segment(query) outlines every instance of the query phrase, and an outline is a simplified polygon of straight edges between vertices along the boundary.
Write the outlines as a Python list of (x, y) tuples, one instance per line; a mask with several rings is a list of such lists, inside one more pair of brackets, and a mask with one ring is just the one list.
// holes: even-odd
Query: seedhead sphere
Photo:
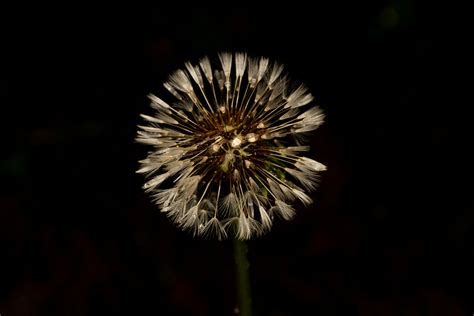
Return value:
[(196, 65), (186, 62), (185, 67), (171, 74), (164, 86), (170, 94), (171, 100), (166, 101), (154, 95), (149, 95), (154, 111), (152, 115), (141, 115), (146, 124), (139, 126), (137, 141), (152, 147), (146, 158), (140, 161), (141, 168), (136, 172), (146, 175), (145, 191), (149, 193), (161, 211), (169, 216), (178, 226), (195, 234), (223, 239), (231, 235), (244, 240), (269, 231), (275, 218), (291, 219), (296, 214), (292, 205), (298, 200), (307, 205), (313, 202), (306, 192), (316, 189), (319, 172), (326, 170), (324, 165), (303, 155), (310, 148), (304, 144), (306, 134), (318, 128), (324, 121), (324, 113), (318, 106), (312, 105), (313, 97), (303, 84), (295, 85), (290, 81), (281, 64), (271, 62), (266, 57), (252, 58), (243, 53), (220, 53), (213, 63), (208, 57), (202, 58)]

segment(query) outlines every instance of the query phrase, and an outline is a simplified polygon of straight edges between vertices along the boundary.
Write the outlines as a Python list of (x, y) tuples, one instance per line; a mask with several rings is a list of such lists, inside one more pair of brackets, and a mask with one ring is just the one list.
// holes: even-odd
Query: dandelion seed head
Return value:
[(302, 135), (315, 130), (324, 122), (324, 112), (312, 103), (313, 98), (305, 85), (293, 86), (281, 64), (271, 62), (267, 57), (253, 58), (244, 53), (221, 53), (213, 62), (207, 57), (202, 58), (197, 64), (185, 63), (185, 67), (172, 73), (163, 86), (171, 94), (169, 103), (154, 95), (149, 96), (154, 115), (141, 115), (146, 124), (140, 125), (136, 141), (152, 147), (146, 159), (140, 160), (140, 169), (136, 172), (145, 174), (146, 181), (143, 187), (157, 205), (177, 226), (194, 234), (224, 239), (232, 235), (240, 239), (248, 239), (269, 231), (275, 218), (289, 220), (295, 215), (294, 202), (299, 201), (306, 205), (313, 202), (306, 192), (316, 189), (319, 173), (327, 169), (323, 164), (301, 154), (310, 149), (304, 145)]

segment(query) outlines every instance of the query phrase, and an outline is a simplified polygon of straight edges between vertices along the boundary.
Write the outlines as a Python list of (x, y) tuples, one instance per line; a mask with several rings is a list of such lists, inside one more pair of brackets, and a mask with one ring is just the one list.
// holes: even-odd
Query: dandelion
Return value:
[(208, 57), (201, 58), (198, 64), (185, 63), (185, 68), (173, 72), (164, 86), (174, 98), (174, 102), (168, 103), (154, 95), (149, 95), (151, 106), (155, 111), (153, 115), (141, 115), (147, 125), (139, 126), (137, 141), (153, 147), (137, 172), (146, 175), (145, 191), (150, 194), (163, 213), (167, 214), (178, 226), (197, 235), (206, 235), (224, 239), (232, 234), (242, 241), (269, 231), (276, 216), (288, 221), (295, 215), (294, 202), (299, 201), (306, 205), (313, 203), (307, 192), (315, 189), (318, 182), (318, 174), (327, 169), (323, 164), (302, 155), (310, 149), (304, 145), (304, 135), (318, 128), (324, 121), (324, 113), (318, 106), (312, 105), (313, 98), (305, 85), (294, 86), (280, 64), (270, 62), (268, 58), (252, 58), (243, 53), (220, 53), (214, 66)]

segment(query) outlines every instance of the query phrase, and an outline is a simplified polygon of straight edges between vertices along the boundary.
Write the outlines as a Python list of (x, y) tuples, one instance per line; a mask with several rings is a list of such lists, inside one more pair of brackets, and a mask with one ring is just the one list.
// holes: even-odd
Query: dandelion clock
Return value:
[(244, 53), (220, 53), (214, 60), (204, 56), (197, 64), (185, 63), (183, 68), (172, 73), (164, 86), (169, 93), (165, 96), (149, 95), (153, 112), (142, 116), (143, 120), (138, 132), (137, 141), (150, 147), (147, 157), (140, 161), (140, 169), (136, 172), (145, 174), (144, 190), (149, 194), (160, 210), (168, 216), (177, 226), (194, 234), (220, 239), (231, 237), (246, 240), (269, 231), (275, 220), (289, 220), (296, 214), (293, 206), (298, 200), (307, 205), (313, 202), (308, 194), (317, 187), (319, 173), (327, 169), (324, 165), (307, 156), (310, 147), (304, 144), (305, 135), (317, 129), (324, 121), (323, 111), (313, 103), (313, 97), (304, 84), (296, 85), (285, 72), (283, 66), (264, 57), (253, 58)]

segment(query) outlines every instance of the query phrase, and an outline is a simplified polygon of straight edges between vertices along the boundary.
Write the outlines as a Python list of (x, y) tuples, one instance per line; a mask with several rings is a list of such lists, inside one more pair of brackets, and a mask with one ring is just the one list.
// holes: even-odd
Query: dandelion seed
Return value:
[(145, 175), (147, 179), (144, 188), (161, 210), (180, 227), (195, 234), (223, 239), (233, 235), (240, 239), (249, 239), (269, 231), (275, 218), (289, 220), (296, 214), (293, 204), (297, 199), (305, 205), (313, 203), (307, 192), (316, 189), (319, 173), (327, 169), (325, 165), (300, 155), (310, 149), (303, 144), (301, 135), (317, 129), (324, 121), (324, 113), (318, 106), (312, 105), (313, 97), (303, 84), (294, 89), (281, 64), (270, 62), (268, 58), (253, 58), (244, 53), (221, 53), (213, 64), (208, 57), (202, 58), (196, 66), (189, 62), (185, 63), (185, 67), (172, 73), (164, 86), (175, 99), (169, 103), (153, 95), (149, 96), (154, 115), (141, 115), (147, 125), (140, 126), (136, 140), (153, 148), (146, 159), (140, 160), (140, 167), (137, 172)]

